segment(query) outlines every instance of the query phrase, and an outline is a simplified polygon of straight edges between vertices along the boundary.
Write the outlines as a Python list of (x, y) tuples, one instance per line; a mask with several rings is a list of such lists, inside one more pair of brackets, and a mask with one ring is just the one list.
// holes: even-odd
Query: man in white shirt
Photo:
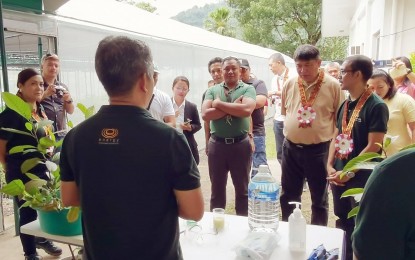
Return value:
[(271, 100), (271, 104), (275, 107), (274, 121), (274, 125), (273, 130), (274, 130), (277, 152), (277, 159), (281, 165), (282, 159), (282, 148), (284, 137), (283, 131), (284, 125), (284, 120), (285, 116), (281, 115), (281, 95), (284, 83), (291, 76), (295, 75), (294, 71), (292, 72), (285, 65), (285, 61), (283, 56), (279, 53), (275, 53), (269, 57), (269, 69), (273, 72), (274, 76), (271, 82), (270, 91), (268, 92), (268, 96)]
[[(171, 126), (174, 128), (176, 127), (175, 111), (172, 104), (171, 99), (166, 93), (154, 87), (153, 96), (149, 105), (148, 109), (150, 113), (154, 118)], [(154, 85), (156, 86), (158, 80), (158, 76), (160, 72), (157, 66), (158, 65), (154, 65)]]

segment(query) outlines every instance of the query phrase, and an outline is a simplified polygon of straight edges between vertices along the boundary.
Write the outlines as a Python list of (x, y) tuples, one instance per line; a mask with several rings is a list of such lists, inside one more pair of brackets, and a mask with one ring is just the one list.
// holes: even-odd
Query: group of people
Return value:
[[(346, 231), (345, 259), (352, 259), (353, 249), (358, 258), (364, 259), (369, 249), (374, 250), (375, 242), (365, 245), (364, 236), (373, 231), (373, 223), (369, 218), (375, 216), (377, 195), (367, 189), (362, 201), (362, 214), (358, 216), (357, 228), (351, 241), (355, 221), (346, 217), (355, 203), (350, 198), (342, 199), (341, 194), (349, 188), (364, 187), (368, 181), (379, 189), (391, 184), (381, 184), (373, 179), (393, 178), (394, 174), (385, 174), (408, 164), (413, 151), (402, 153), (383, 162), (374, 172), (363, 170), (341, 174), (345, 164), (353, 158), (365, 152), (380, 152), (385, 134), (398, 135), (398, 140), (386, 148), (389, 156), (404, 146), (415, 142), (415, 102), (409, 95), (413, 85), (410, 81), (415, 75), (404, 59), (396, 61), (395, 67), (405, 66), (408, 70), (404, 78), (392, 79), (388, 73), (373, 69), (372, 61), (364, 55), (349, 56), (341, 65), (333, 63), (326, 70), (322, 69), (319, 51), (315, 46), (305, 44), (298, 47), (294, 54), (295, 70), (287, 67), (281, 53), (273, 54), (269, 59), (269, 67), (274, 76), (268, 89), (265, 82), (252, 76), (249, 60), (230, 56), (223, 58), (216, 57), (209, 61), (208, 68), (212, 80), (203, 96), (201, 115), (204, 123), (211, 189), (210, 208), (226, 208), (226, 185), (229, 172), (235, 189), (235, 213), (244, 216), (248, 214), (248, 185), (250, 178), (254, 176), (259, 165), (267, 163), (265, 148), (264, 108), (267, 104), (275, 107), (274, 130), (278, 160), (281, 165), (281, 213), (283, 221), (287, 221), (294, 208), (287, 202), (300, 201), (305, 178), (310, 189), (312, 204), (311, 224), (328, 225), (328, 191), (330, 186), (333, 193), (334, 211), (337, 217), (336, 226)], [(56, 80), (60, 59), (52, 53), (42, 58), (42, 76), (34, 69), (26, 69), (18, 74), (18, 96), (31, 105), (33, 120), (50, 119), (54, 122), (54, 131), (65, 136), (61, 153), (61, 197), (66, 206), (81, 206), (84, 243), (84, 259), (183, 259), (179, 239), (178, 215), (184, 219), (198, 221), (203, 217), (204, 205), (198, 168), (199, 156), (194, 134), (202, 128), (196, 105), (186, 99), (191, 84), (185, 76), (177, 76), (172, 83), (172, 97), (155, 87), (160, 71), (153, 63), (151, 50), (144, 42), (121, 36), (110, 36), (100, 41), (95, 56), (95, 70), (109, 97), (109, 105), (103, 105), (97, 113), (68, 132), (64, 131), (65, 113), (73, 113), (73, 101), (66, 86)], [(17, 178), (28, 180), (21, 172), (20, 165), (28, 157), (36, 154), (8, 154), (13, 145), (34, 144), (35, 140), (0, 130), (0, 161), (6, 168), (7, 182)], [(36, 252), (36, 247), (44, 248), (49, 254), (60, 255), (62, 251), (49, 241), (21, 234), (25, 258), (31, 260), (41, 259)], [(7, 107), (0, 115), (0, 126), (24, 130), (24, 120)], [(36, 211), (29, 208), (20, 208), (20, 226), (36, 219)], [(31, 172), (46, 180), (46, 166), (40, 164)], [(401, 175), (408, 179), (409, 169), (408, 165)], [(46, 75), (48, 70), (54, 71), (54, 79)], [(399, 231), (408, 229), (404, 222), (399, 227)], [(393, 196), (404, 201), (410, 201), (403, 196)], [(405, 247), (403, 251), (413, 255), (413, 251)], [(103, 138), (107, 131), (115, 134)], [(38, 136), (44, 136), (46, 131), (39, 131)], [(15, 198), (19, 206), (25, 203)], [(403, 238), (394, 233), (397, 240)]]

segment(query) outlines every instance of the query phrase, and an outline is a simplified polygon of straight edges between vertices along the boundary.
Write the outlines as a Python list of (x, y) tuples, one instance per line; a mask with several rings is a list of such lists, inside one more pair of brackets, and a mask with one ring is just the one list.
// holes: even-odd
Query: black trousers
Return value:
[[(20, 209), (19, 210), (19, 231), (20, 231), (20, 227), (31, 222), (36, 220), (37, 218), (37, 211), (29, 207), (24, 207), (20, 208), (24, 203), (25, 202), (24, 200), (20, 200), (15, 197), (14, 199)], [(35, 236), (24, 234), (20, 232), (20, 237), (20, 238), (25, 255), (28, 255), (36, 253)]]
[(300, 202), (305, 178), (307, 179), (311, 195), (312, 204), (311, 209), (312, 209), (311, 224), (326, 226), (328, 222), (328, 186), (326, 165), (327, 163), (330, 141), (317, 144), (306, 145), (302, 144), (295, 144), (285, 138), (283, 145), (283, 152), (281, 170), (282, 168), (282, 175), (281, 179), (282, 191), (280, 200), (281, 206), (282, 220), (287, 222), (289, 216), (293, 211), (295, 205), (289, 205), (288, 202), (295, 201)]

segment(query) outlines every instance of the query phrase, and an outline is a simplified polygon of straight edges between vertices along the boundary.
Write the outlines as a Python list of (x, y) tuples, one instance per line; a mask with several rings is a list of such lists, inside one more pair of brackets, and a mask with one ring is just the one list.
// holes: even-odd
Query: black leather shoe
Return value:
[(41, 249), (42, 249), (48, 254), (54, 256), (60, 256), (62, 253), (62, 249), (54, 245), (53, 242), (49, 241), (50, 240), (46, 240), (42, 242), (36, 242), (36, 248)]
[(34, 254), (33, 254), (25, 256), (25, 260), (40, 260), (43, 258), (36, 253)]

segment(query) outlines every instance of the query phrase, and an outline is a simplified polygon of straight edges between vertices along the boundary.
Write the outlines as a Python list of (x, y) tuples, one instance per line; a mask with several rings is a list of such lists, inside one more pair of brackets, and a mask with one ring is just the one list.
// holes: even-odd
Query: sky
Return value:
[(143, 0), (143, 2), (147, 2), (156, 7), (157, 7), (157, 9), (155, 13), (157, 13), (161, 16), (166, 17), (170, 17), (174, 16), (180, 12), (183, 11), (190, 9), (195, 5), (200, 7), (206, 5), (204, 4), (217, 3), (221, 1), (219, 0)]

